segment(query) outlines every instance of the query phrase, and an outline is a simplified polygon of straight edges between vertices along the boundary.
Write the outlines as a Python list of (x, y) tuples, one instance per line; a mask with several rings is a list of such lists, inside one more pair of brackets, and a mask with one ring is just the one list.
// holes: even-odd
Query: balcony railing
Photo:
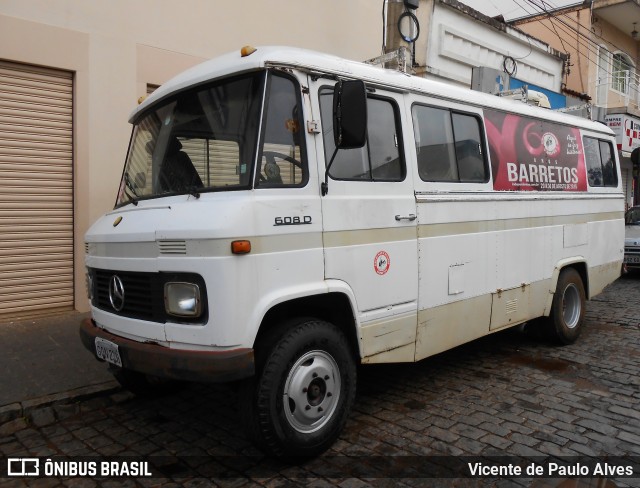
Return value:
[(599, 78), (596, 84), (596, 105), (607, 107), (629, 106), (640, 107), (640, 76), (632, 70), (620, 70), (612, 72), (610, 77), (604, 78)]

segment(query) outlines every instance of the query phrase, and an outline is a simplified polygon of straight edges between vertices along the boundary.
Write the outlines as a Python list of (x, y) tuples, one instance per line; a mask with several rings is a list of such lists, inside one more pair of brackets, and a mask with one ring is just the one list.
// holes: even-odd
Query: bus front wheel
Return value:
[(321, 320), (310, 319), (301, 321), (286, 331), (270, 350), (254, 381), (249, 381), (245, 406), (250, 417), (246, 421), (253, 439), (260, 445), (274, 455), (285, 458), (307, 458), (315, 456), (328, 449), (337, 438), (345, 424), (355, 397), (356, 377), (355, 362), (347, 340), (342, 331), (332, 324)]

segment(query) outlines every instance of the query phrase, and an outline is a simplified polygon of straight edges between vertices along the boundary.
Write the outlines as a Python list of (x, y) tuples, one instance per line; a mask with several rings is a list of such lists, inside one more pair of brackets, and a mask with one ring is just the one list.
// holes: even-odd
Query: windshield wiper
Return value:
[(134, 206), (138, 206), (138, 196), (135, 190), (135, 187), (131, 181), (127, 172), (124, 176), (125, 180), (125, 190), (130, 201)]
[(135, 196), (135, 192), (133, 195), (130, 193), (133, 193), (130, 189), (125, 189), (129, 191), (125, 191), (126, 196), (129, 198), (129, 202), (127, 203), (131, 203), (135, 206), (139, 205), (138, 204), (138, 199), (136, 194)]
[(193, 187), (189, 187), (187, 190), (188, 193), (198, 199), (200, 198), (200, 195), (199, 188), (198, 188), (194, 186)]

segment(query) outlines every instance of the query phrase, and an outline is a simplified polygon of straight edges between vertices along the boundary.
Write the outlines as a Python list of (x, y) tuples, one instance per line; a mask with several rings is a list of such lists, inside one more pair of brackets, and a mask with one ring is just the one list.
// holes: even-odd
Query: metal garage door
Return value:
[(73, 308), (73, 216), (72, 129), (72, 112), (73, 84), (72, 73), (0, 61), (0, 320), (56, 310), (64, 310)]
[(625, 168), (621, 168), (622, 187), (624, 196), (624, 200), (626, 204), (629, 200), (629, 194), (628, 192), (630, 187), (629, 182), (630, 174), (629, 170)]

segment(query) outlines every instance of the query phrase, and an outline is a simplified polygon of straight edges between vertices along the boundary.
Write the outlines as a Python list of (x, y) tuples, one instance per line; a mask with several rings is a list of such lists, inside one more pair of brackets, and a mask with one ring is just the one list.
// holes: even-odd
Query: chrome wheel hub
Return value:
[(284, 385), (283, 402), (285, 416), (290, 425), (297, 431), (301, 433), (311, 433), (323, 427), (332, 417), (336, 409), (340, 397), (341, 381), (339, 369), (337, 364), (331, 355), (324, 351), (310, 351), (297, 360), (289, 372)]
[(570, 284), (564, 289), (562, 300), (562, 309), (563, 319), (566, 325), (570, 329), (575, 328), (578, 324), (581, 313), (581, 303), (579, 291), (575, 284)]

